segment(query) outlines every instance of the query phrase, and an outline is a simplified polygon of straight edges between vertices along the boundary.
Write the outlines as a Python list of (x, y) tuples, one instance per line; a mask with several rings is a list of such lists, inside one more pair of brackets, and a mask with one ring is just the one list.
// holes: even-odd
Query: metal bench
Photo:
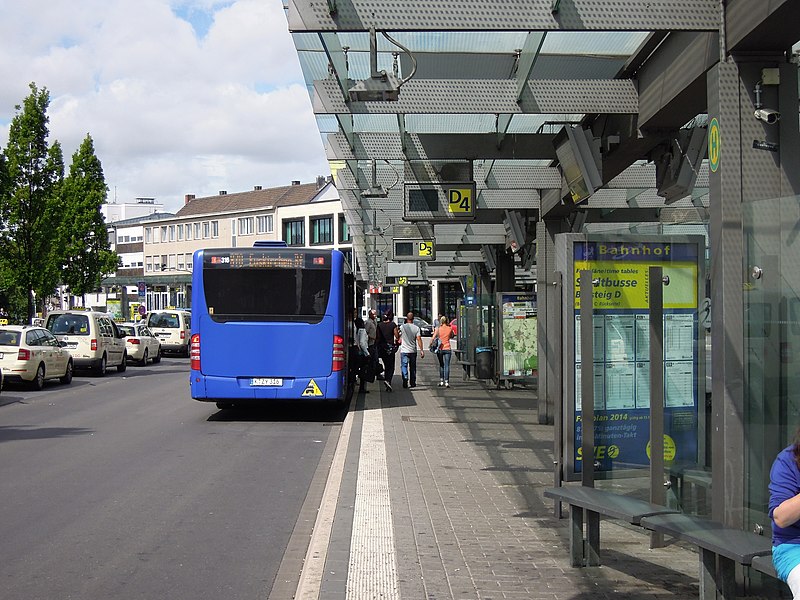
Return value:
[(466, 354), (464, 350), (456, 350), (458, 349), (452, 351), (456, 358), (455, 364), (459, 365), (463, 367), (464, 373), (463, 379), (467, 380), (471, 378), (471, 368), (475, 366), (476, 362), (465, 360), (464, 358)]
[(751, 567), (755, 556), (771, 556), (772, 545), (770, 538), (738, 529), (728, 527), (716, 522), (685, 514), (659, 514), (643, 517), (639, 523), (642, 527), (689, 543), (698, 547), (700, 551), (700, 598), (710, 600), (718, 598), (725, 600), (735, 600), (736, 595), (735, 572), (736, 563)]
[[(678, 510), (655, 505), (643, 500), (629, 497), (594, 488), (582, 486), (568, 486), (546, 489), (543, 495), (570, 505), (570, 549), (571, 565), (575, 567), (599, 565), (599, 515), (633, 524), (638, 526), (644, 517), (663, 514), (675, 514)], [(584, 538), (584, 510), (586, 514), (587, 533)]]

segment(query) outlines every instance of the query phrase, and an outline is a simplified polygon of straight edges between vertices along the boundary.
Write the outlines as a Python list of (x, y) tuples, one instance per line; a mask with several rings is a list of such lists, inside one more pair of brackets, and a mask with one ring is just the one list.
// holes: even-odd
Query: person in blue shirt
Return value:
[(780, 452), (773, 463), (770, 473), (769, 494), (769, 515), (772, 521), (773, 539), (773, 561), (778, 577), (787, 583), (795, 599), (800, 599), (800, 429), (794, 443)]

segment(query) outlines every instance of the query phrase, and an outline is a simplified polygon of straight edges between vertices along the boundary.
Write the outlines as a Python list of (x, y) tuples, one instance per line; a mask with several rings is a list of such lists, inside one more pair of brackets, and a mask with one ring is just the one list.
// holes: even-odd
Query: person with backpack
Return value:
[(409, 312), (406, 317), (406, 321), (400, 328), (400, 334), (401, 372), (404, 388), (410, 387), (412, 388), (416, 387), (417, 348), (419, 348), (422, 357), (424, 357), (424, 351), (421, 338), (421, 332), (419, 327), (414, 324), (414, 312)]
[(391, 382), (395, 368), (395, 356), (400, 338), (399, 332), (392, 311), (387, 311), (383, 316), (382, 322), (378, 324), (376, 338), (376, 345), (378, 349), (378, 355), (382, 362), (384, 367), (384, 385), (387, 392), (392, 392), (392, 387)]

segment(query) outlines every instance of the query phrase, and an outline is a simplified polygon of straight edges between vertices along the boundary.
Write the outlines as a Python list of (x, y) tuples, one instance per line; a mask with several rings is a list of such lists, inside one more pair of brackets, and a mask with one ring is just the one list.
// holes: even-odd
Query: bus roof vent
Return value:
[(287, 243), (284, 241), (260, 240), (256, 240), (253, 245), (253, 247), (262, 247), (266, 248), (277, 247), (287, 247)]

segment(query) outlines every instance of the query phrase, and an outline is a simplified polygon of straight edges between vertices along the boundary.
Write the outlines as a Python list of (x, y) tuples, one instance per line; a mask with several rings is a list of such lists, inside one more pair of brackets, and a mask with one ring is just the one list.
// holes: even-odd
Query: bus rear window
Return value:
[(210, 316), (216, 321), (293, 321), (315, 323), (321, 322), (327, 308), (331, 283), (331, 270), (323, 268), (311, 269), (289, 268), (267, 269), (252, 268), (244, 269), (225, 269), (205, 268), (203, 274), (206, 305)]

